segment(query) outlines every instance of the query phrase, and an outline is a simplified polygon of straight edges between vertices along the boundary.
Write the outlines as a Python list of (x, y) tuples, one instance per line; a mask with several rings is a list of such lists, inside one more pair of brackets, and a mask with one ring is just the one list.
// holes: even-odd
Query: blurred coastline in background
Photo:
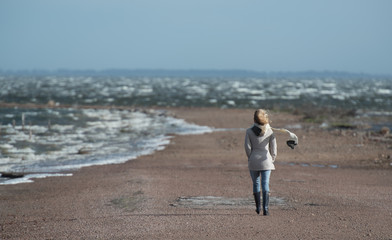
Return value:
[[(392, 77), (363, 74), (353, 74), (341, 72), (300, 72), (296, 73), (284, 72), (266, 73), (236, 70), (229, 71), (211, 70), (130, 70), (78, 71), (60, 70), (55, 72), (41, 71), (0, 72), (0, 135), (0, 172), (56, 172), (67, 171), (90, 165), (120, 163), (164, 148), (170, 141), (170, 134), (198, 134), (217, 130), (206, 126), (198, 126), (173, 117), (164, 109), (176, 107), (203, 108), (234, 108), (249, 109), (264, 108), (274, 112), (286, 112), (301, 116), (303, 121), (311, 123), (323, 129), (349, 129), (363, 132), (383, 132), (389, 134), (392, 123)], [(302, 128), (293, 123), (295, 128)]]

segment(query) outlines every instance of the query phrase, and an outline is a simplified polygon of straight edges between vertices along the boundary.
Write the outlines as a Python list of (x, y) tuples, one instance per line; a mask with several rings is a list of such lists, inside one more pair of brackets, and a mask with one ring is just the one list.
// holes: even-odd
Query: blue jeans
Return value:
[[(252, 179), (253, 185), (253, 193), (255, 193), (260, 192), (260, 188), (262, 188), (263, 192), (269, 192), (269, 182), (271, 171), (272, 170), (266, 170), (254, 171), (250, 170), (250, 175)], [(261, 180), (261, 185), (260, 182), (260, 178)]]

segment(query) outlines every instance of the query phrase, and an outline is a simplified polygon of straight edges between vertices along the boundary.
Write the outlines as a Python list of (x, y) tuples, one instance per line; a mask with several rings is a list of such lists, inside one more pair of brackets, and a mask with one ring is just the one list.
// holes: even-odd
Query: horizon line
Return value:
[(194, 74), (198, 76), (201, 75), (232, 75), (236, 76), (243, 75), (249, 76), (252, 75), (269, 76), (273, 77), (282, 76), (317, 76), (321, 75), (325, 77), (327, 76), (344, 77), (354, 76), (361, 77), (392, 77), (392, 74), (387, 74), (345, 71), (341, 70), (296, 70), (298, 71), (286, 70), (270, 71), (264, 70), (260, 71), (256, 70), (240, 69), (207, 69), (197, 68), (179, 69), (149, 68), (108, 68), (99, 70), (88, 68), (83, 69), (59, 68), (54, 70), (46, 69), (0, 69), (0, 74), (13, 75), (45, 75), (49, 74), (60, 75), (71, 75), (69, 74), (84, 75), (88, 74), (97, 75), (102, 75), (106, 76), (112, 74), (116, 76), (123, 74), (128, 75), (154, 75), (159, 74), (181, 75)]

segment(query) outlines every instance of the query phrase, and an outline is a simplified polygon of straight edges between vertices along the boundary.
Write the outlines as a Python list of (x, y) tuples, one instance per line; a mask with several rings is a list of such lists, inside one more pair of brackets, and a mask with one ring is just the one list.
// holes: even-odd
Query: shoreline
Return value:
[[(87, 114), (75, 107), (68, 112), (59, 112), (59, 107), (55, 106), (51, 108), (55, 114), (47, 114), (43, 111), (36, 109), (46, 109), (45, 105), (23, 104), (2, 105), (6, 117), (6, 124), (0, 127), (1, 146), (0, 150), (3, 155), (0, 160), (5, 162), (0, 168), (0, 183), (8, 184), (3, 180), (11, 179), (13, 183), (22, 182), (24, 175), (66, 172), (73, 171), (83, 167), (121, 163), (153, 152), (165, 147), (170, 141), (173, 134), (198, 134), (215, 131), (211, 128), (187, 123), (181, 119), (173, 118), (166, 110), (113, 107), (104, 111), (96, 110), (106, 108), (102, 106), (83, 106), (84, 109), (88, 109), (91, 115)], [(25, 115), (38, 117), (28, 117), (29, 125), (25, 125)], [(62, 120), (57, 118), (56, 114), (67, 119), (70, 115), (72, 119)], [(23, 120), (16, 125), (15, 117)], [(152, 122), (151, 126), (143, 122)], [(70, 106), (61, 106), (69, 109)], [(14, 107), (19, 109), (13, 111)]]
[[(287, 136), (278, 133), (278, 153), (277, 162), (293, 162), (297, 165), (277, 164), (271, 178), (271, 197), (282, 199), (283, 204), (271, 204), (271, 216), (265, 217), (256, 215), (252, 201), (251, 182), (243, 149), (243, 132), (238, 130), (207, 133), (202, 135), (176, 135), (165, 149), (121, 164), (86, 167), (74, 172), (72, 177), (38, 179), (33, 183), (0, 186), (0, 239), (108, 239), (239, 239), (260, 237), (274, 239), (312, 239), (316, 238), (329, 239), (388, 239), (392, 237), (392, 224), (390, 220), (392, 213), (392, 181), (391, 168), (382, 166), (374, 160), (381, 154), (388, 155), (391, 150), (387, 144), (363, 139), (363, 146), (357, 146), (361, 140), (350, 131), (327, 131), (312, 127), (311, 123), (303, 122), (302, 116), (285, 113), (272, 113), (273, 126), (285, 126), (299, 123), (302, 127), (294, 131), (300, 139), (300, 144), (294, 151), (284, 145)], [(184, 108), (167, 108), (170, 113), (191, 123), (220, 128), (248, 128), (252, 123), (253, 110), (240, 109)], [(338, 164), (339, 168), (304, 167), (304, 164)], [(196, 201), (204, 201), (205, 205), (197, 205)]]
[[(324, 120), (328, 122), (338, 122), (341, 124), (332, 124), (328, 127), (321, 124), (319, 127), (320, 120), (315, 121), (316, 116), (320, 115), (321, 108), (314, 112), (311, 110), (307, 109), (300, 110), (298, 109), (292, 112), (271, 112), (272, 115), (282, 115), (290, 121), (296, 121), (295, 125), (285, 121), (285, 128), (293, 128), (293, 131), (306, 131), (304, 132), (314, 131), (328, 135), (340, 136), (358, 138), (358, 143), (354, 146), (358, 148), (363, 147), (365, 142), (375, 145), (380, 144), (385, 145), (387, 154), (381, 153), (371, 161), (362, 160), (356, 163), (348, 165), (344, 163), (340, 164), (337, 162), (318, 162), (290, 161), (278, 163), (284, 165), (307, 167), (331, 168), (335, 169), (340, 167), (347, 168), (373, 168), (392, 169), (392, 151), (387, 151), (392, 148), (392, 136), (388, 128), (386, 133), (382, 134), (378, 131), (373, 130), (361, 121), (355, 123), (359, 125), (355, 125), (342, 122), (349, 121), (346, 116), (351, 116), (351, 112), (343, 109), (331, 111), (341, 111), (340, 117), (344, 120), (340, 120), (334, 117)], [(235, 112), (254, 111), (250, 109), (231, 108), (193, 107), (139, 107), (88, 105), (63, 105), (59, 106), (51, 104), (30, 104), (8, 103), (0, 102), (0, 108), (11, 108), (13, 107), (30, 109), (61, 108), (88, 109), (109, 109), (135, 111), (138, 112), (164, 111), (164, 115), (184, 120), (192, 124), (194, 120), (198, 126), (213, 127), (210, 129), (217, 129), (229, 131), (237, 131), (244, 130), (252, 124), (250, 121), (246, 127), (242, 126), (232, 125), (219, 120), (218, 124), (208, 120), (214, 119), (218, 116), (213, 116), (213, 118), (198, 117), (198, 111), (208, 111), (210, 116), (212, 112)], [(145, 155), (149, 155), (154, 154), (161, 150), (157, 149), (150, 153), (139, 155), (128, 160), (116, 163), (100, 164), (94, 164), (78, 168), (61, 171), (25, 172), (1, 172), (7, 175), (15, 175), (47, 174), (51, 175), (55, 174), (64, 175), (70, 174), (83, 168), (103, 165), (120, 164), (137, 159)], [(376, 123), (379, 122), (379, 117), (375, 117), (372, 122)], [(178, 134), (171, 134), (164, 136), (166, 137), (179, 136)], [(282, 127), (282, 123), (280, 123), (279, 127)], [(36, 178), (45, 178), (41, 176)], [(26, 181), (30, 183), (35, 181)], [(184, 116), (176, 116), (179, 114)], [(322, 118), (326, 117), (322, 114)]]

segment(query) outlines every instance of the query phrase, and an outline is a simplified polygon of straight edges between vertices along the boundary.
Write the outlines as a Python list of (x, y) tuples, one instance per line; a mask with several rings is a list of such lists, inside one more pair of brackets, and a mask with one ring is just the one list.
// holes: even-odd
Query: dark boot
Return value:
[(269, 215), (269, 210), (268, 212), (269, 206), (269, 192), (267, 191), (263, 191), (263, 215)]
[(261, 198), (260, 193), (261, 192), (256, 192), (258, 193), (254, 193), (254, 197), (256, 206), (256, 210), (257, 214), (260, 214), (260, 209), (261, 201), (260, 196)]

